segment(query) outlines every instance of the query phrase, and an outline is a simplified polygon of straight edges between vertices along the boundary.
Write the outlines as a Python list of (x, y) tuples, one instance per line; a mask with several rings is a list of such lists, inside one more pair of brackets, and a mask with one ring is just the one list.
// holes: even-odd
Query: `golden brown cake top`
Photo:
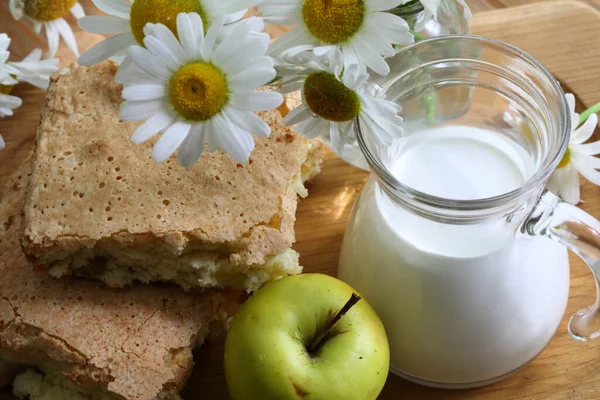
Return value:
[(36, 272), (23, 253), (19, 244), (22, 222), (21, 212), (29, 177), (27, 165), (9, 182), (0, 205), (0, 327), (0, 357), (8, 357), (32, 365), (46, 365), (81, 385), (92, 389), (102, 387), (126, 399), (151, 400), (163, 390), (177, 391), (182, 387), (193, 365), (191, 350), (198, 339), (203, 339), (209, 324), (222, 297), (218, 294), (192, 295), (171, 287), (137, 286), (129, 290), (110, 290), (95, 282), (71, 279), (56, 280), (42, 272)]
[(128, 140), (139, 123), (120, 122), (121, 86), (114, 82), (115, 66), (108, 61), (93, 67), (72, 67), (68, 73), (56, 74), (52, 79), (37, 136), (37, 145), (32, 164), (33, 172), (25, 213), (25, 249), (33, 255), (59, 248), (68, 253), (108, 237), (118, 237), (122, 240), (148, 241), (148, 246), (165, 246), (175, 254), (181, 253), (190, 242), (214, 244), (237, 256), (238, 261), (246, 263), (262, 262), (265, 255), (278, 254), (294, 242), (293, 228), (294, 208), (289, 203), (296, 198), (290, 189), (294, 180), (300, 179), (301, 167), (307, 155), (307, 141), (282, 125), (279, 111), (260, 113), (273, 130), (270, 139), (256, 138), (256, 148), (247, 163), (239, 164), (221, 151), (204, 155), (194, 167), (187, 169), (179, 166), (174, 157), (160, 165), (151, 160), (151, 147), (156, 139), (141, 145), (134, 145)]

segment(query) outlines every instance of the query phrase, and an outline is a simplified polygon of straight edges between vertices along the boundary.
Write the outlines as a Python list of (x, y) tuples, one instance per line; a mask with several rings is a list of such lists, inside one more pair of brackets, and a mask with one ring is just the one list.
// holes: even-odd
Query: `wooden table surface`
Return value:
[[(515, 45), (531, 53), (546, 65), (569, 91), (575, 92), (581, 106), (588, 106), (600, 100), (600, 80), (597, 75), (600, 64), (600, 12), (600, 0), (585, 0), (591, 7), (581, 3), (556, 0), (548, 0), (529, 5), (534, 0), (467, 0), (476, 14), (471, 24), (474, 33), (496, 38)], [(569, 315), (593, 302), (595, 288), (591, 275), (580, 260), (571, 256), (571, 295), (567, 312), (557, 333), (547, 348), (531, 363), (505, 381), (483, 388), (459, 391), (448, 391), (424, 388), (391, 375), (380, 399), (495, 399), (564, 400), (600, 399), (600, 341), (583, 343), (572, 341), (565, 331)], [(319, 272), (335, 275), (340, 245), (352, 205), (368, 175), (329, 154), (323, 172), (309, 185), (310, 197), (300, 203), (297, 215), (297, 248), (306, 272)], [(24, 99), (24, 105), (16, 111), (14, 116), (0, 121), (0, 130), (7, 142), (7, 149), (0, 153), (0, 188), (14, 169), (21, 162), (31, 149), (44, 97), (44, 92), (25, 85), (18, 85), (13, 93)], [(206, 344), (197, 354), (195, 371), (182, 395), (184, 399), (228, 399), (222, 367), (222, 342)], [(15, 59), (21, 58), (35, 47), (43, 47), (44, 42), (25, 26), (11, 20), (6, 0), (0, 3), (0, 32), (7, 32), (14, 40), (10, 49)], [(600, 188), (585, 182), (582, 189), (584, 203), (580, 207), (600, 218)], [(81, 48), (86, 48), (101, 39), (99, 36), (75, 32)], [(73, 62), (73, 58), (63, 47), (58, 55), (64, 65)], [(8, 392), (0, 392), (0, 400), (14, 399)], [(83, 2), (87, 12), (95, 12), (89, 0)], [(515, 10), (506, 7), (523, 6)]]

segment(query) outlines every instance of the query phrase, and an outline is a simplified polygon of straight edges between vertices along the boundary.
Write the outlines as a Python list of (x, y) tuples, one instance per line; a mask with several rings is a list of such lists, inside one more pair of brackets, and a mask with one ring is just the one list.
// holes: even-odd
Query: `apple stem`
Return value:
[(331, 330), (340, 319), (360, 300), (361, 300), (361, 296), (353, 292), (350, 298), (341, 309), (337, 312), (335, 316), (329, 320), (326, 326), (311, 344), (308, 348), (308, 352), (312, 353), (316, 352), (319, 348), (323, 340), (327, 337)]

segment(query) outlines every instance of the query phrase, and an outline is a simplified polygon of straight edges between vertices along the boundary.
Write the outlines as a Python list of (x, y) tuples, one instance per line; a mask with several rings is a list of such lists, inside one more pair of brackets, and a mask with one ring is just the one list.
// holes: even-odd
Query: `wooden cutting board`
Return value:
[[(554, 73), (567, 90), (576, 94), (582, 108), (600, 101), (600, 13), (586, 4), (573, 1), (548, 1), (476, 14), (471, 24), (474, 33), (502, 40), (521, 48), (536, 57)], [(483, 388), (459, 391), (448, 391), (424, 388), (391, 375), (380, 399), (488, 399), (571, 400), (600, 399), (600, 340), (584, 343), (575, 342), (567, 335), (566, 326), (569, 315), (593, 302), (595, 288), (591, 275), (580, 260), (572, 255), (571, 296), (566, 315), (557, 333), (547, 348), (531, 363), (505, 381)], [(296, 222), (297, 242), (295, 247), (299, 252), (306, 272), (319, 272), (335, 275), (340, 245), (352, 206), (368, 174), (352, 167), (330, 154), (327, 158), (322, 172), (309, 187), (310, 197), (300, 202)], [(0, 186), (31, 149), (44, 97), (42, 92), (24, 85), (16, 88), (14, 93), (24, 99), (24, 105), (16, 111), (14, 117), (0, 121), (0, 131), (7, 140), (7, 149), (0, 153)], [(221, 342), (207, 344), (198, 352), (196, 358), (197, 365), (183, 394), (184, 399), (228, 400), (223, 371), (222, 355), (223, 349)], [(29, 31), (12, 22), (4, 2), (0, 6), (0, 30), (9, 33), (14, 40), (11, 49), (18, 58), (43, 42)], [(583, 209), (600, 219), (600, 188), (585, 182), (582, 189)], [(474, 11), (504, 5), (504, 0), (472, 1)], [(78, 31), (77, 38), (82, 48), (87, 48), (101, 38)], [(0, 400), (14, 399), (8, 390), (0, 394)], [(64, 51), (59, 55), (66, 62), (73, 59)], [(531, 1), (509, 0), (512, 5)]]

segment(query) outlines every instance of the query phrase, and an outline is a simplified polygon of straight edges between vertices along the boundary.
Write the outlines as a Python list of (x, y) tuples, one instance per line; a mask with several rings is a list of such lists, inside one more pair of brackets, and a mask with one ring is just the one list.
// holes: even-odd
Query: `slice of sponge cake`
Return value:
[(99, 282), (70, 278), (56, 280), (43, 271), (35, 270), (21, 249), (22, 212), (29, 175), (28, 163), (3, 191), (0, 206), (0, 327), (0, 385), (9, 384), (16, 373), (13, 390), (19, 397), (44, 400), (97, 399), (143, 400), (176, 399), (193, 367), (192, 350), (203, 342), (209, 331), (223, 332), (225, 322), (232, 313), (240, 299), (239, 292), (226, 292), (186, 293), (173, 286), (137, 285), (131, 289), (119, 290), (107, 288)]
[(279, 111), (264, 112), (260, 116), (273, 128), (270, 139), (256, 138), (256, 148), (246, 164), (237, 163), (223, 152), (208, 153), (190, 170), (182, 167), (173, 159), (158, 165), (150, 159), (152, 142), (139, 145), (130, 144), (130, 136), (139, 124), (120, 121), (121, 86), (114, 83), (115, 65), (107, 62), (91, 68), (77, 67), (53, 77), (37, 135), (37, 145), (32, 164), (32, 176), (25, 208), (25, 221), (23, 245), (25, 252), (54, 276), (76, 275), (96, 278), (115, 288), (136, 282), (165, 281), (175, 283), (185, 288), (233, 287), (254, 290), (267, 281), (300, 272), (297, 253), (292, 250), (297, 194), (307, 195), (302, 182), (319, 171), (321, 142), (307, 140), (282, 125)]

